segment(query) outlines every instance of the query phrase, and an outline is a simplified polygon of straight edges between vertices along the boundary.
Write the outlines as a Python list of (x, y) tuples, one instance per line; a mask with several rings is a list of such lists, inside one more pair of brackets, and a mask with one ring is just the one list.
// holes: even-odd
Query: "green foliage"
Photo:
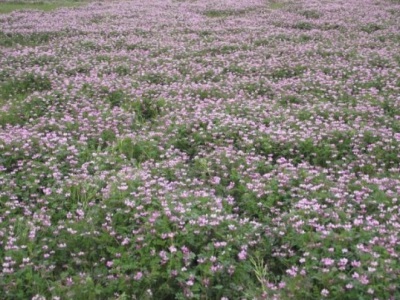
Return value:
[(361, 27), (361, 31), (365, 32), (370, 34), (383, 29), (385, 28), (382, 25), (374, 23), (370, 23)]
[[(210, 70), (195, 76), (192, 76), (192, 81), (197, 83), (200, 82), (218, 82), (222, 80), (222, 75), (218, 74), (217, 74), (212, 70)], [(186, 70), (182, 70), (182, 75), (186, 74)]]
[(353, 88), (355, 93), (358, 93), (360, 89), (369, 89), (374, 88), (381, 92), (382, 91), (383, 91), (386, 85), (386, 83), (383, 79), (382, 77), (377, 76), (369, 81), (361, 82), (356, 83)]
[(223, 69), (222, 73), (228, 73), (239, 74), (243, 74), (245, 73), (245, 69), (242, 67), (236, 64), (231, 64)]
[(304, 30), (309, 31), (307, 30), (312, 30), (314, 27), (312, 23), (306, 22), (300, 22), (293, 25), (294, 30), (295, 29)]
[(301, 15), (307, 18), (308, 19), (318, 19), (322, 17), (322, 13), (316, 10), (304, 10), (300, 12), (300, 16)]
[(28, 34), (14, 33), (5, 33), (0, 31), (0, 46), (7, 47), (12, 47), (16, 45), (27, 46), (37, 46), (43, 44), (48, 43), (59, 34), (52, 32), (37, 32)]
[(303, 34), (301, 35), (300, 35), (298, 40), (300, 41), (298, 42), (305, 43), (311, 41), (314, 39), (312, 36), (304, 34)]
[(382, 68), (389, 67), (390, 63), (391, 62), (387, 59), (381, 57), (377, 55), (376, 56), (372, 56), (369, 60), (369, 64), (375, 68)]
[(302, 100), (297, 97), (299, 96), (291, 95), (286, 95), (281, 97), (278, 103), (283, 106), (286, 107), (291, 104), (301, 104), (302, 102)]
[(40, 1), (36, 2), (12, 1), (13, 2), (3, 2), (0, 7), (0, 14), (10, 13), (10, 12), (18, 10), (32, 10), (51, 11), (61, 7), (73, 7), (85, 4), (85, 2), (77, 0), (61, 0), (63, 1), (43, 2)]
[(272, 156), (274, 161), (281, 157), (292, 160), (292, 162), (296, 164), (307, 160), (310, 164), (323, 167), (327, 167), (335, 161), (339, 161), (345, 157), (351, 160), (353, 155), (352, 152), (351, 135), (347, 135), (337, 132), (332, 134), (332, 136), (316, 144), (312, 139), (307, 139), (303, 141), (300, 141), (295, 144), (287, 143), (279, 143), (267, 138), (264, 138), (260, 140), (256, 150), (261, 154), (265, 156)]
[(268, 4), (269, 9), (276, 10), (282, 9), (288, 4), (284, 2), (279, 0), (272, 0), (267, 2)]
[(244, 15), (248, 12), (245, 10), (208, 10), (204, 12), (204, 15), (210, 18), (224, 18), (232, 16), (239, 16)]
[(313, 117), (313, 113), (309, 111), (303, 110), (301, 110), (298, 114), (298, 119), (301, 121), (305, 121), (311, 119)]
[(271, 74), (271, 77), (275, 79), (279, 79), (290, 78), (299, 76), (305, 72), (307, 68), (306, 67), (301, 65), (297, 65), (292, 68), (290, 67), (286, 67), (278, 69), (273, 70)]
[(126, 76), (130, 74), (131, 72), (131, 70), (129, 66), (127, 65), (120, 65), (115, 68), (115, 73), (116, 73), (120, 76)]
[(226, 99), (230, 96), (228, 94), (216, 87), (212, 87), (214, 88), (204, 89), (200, 88), (192, 91), (190, 92), (196, 97), (197, 97), (202, 100), (207, 99)]
[(49, 98), (39, 97), (32, 97), (23, 101), (13, 101), (12, 105), (8, 107), (7, 111), (0, 111), (0, 126), (4, 127), (7, 125), (23, 125), (28, 122), (32, 121), (45, 115), (49, 106), (53, 103), (53, 99)]
[(141, 81), (156, 85), (164, 85), (170, 83), (174, 81), (174, 78), (168, 77), (167, 75), (159, 73), (146, 73), (146, 74), (141, 76), (139, 79)]
[(249, 47), (246, 45), (236, 45), (232, 44), (234, 45), (226, 45), (214, 47), (211, 47), (207, 49), (200, 50), (196, 52), (192, 53), (194, 57), (204, 57), (205, 55), (209, 55), (214, 56), (223, 55), (233, 53), (242, 49), (246, 49)]
[(239, 86), (239, 88), (243, 90), (250, 95), (265, 96), (269, 96), (267, 97), (272, 98), (276, 95), (275, 94), (271, 86), (270, 86), (266, 83), (262, 81), (257, 82), (244, 83)]
[(398, 105), (394, 101), (386, 100), (381, 103), (380, 104), (385, 114), (391, 117), (399, 116), (400, 114), (400, 109)]
[(154, 160), (158, 159), (160, 155), (160, 152), (157, 145), (153, 142), (149, 141), (135, 141), (131, 138), (124, 138), (124, 139), (117, 141), (114, 147), (114, 151), (118, 154), (122, 154), (129, 160), (135, 159), (139, 164), (150, 159)]
[(0, 126), (3, 127), (7, 125), (23, 125), (31, 119), (35, 119), (44, 115), (47, 111), (48, 106), (53, 103), (53, 99), (37, 96), (25, 99), (29, 94), (36, 91), (41, 92), (51, 89), (51, 83), (48, 77), (35, 75), (30, 73), (25, 75), (22, 79), (10, 79), (2, 84), (0, 86), (0, 104), (7, 106), (6, 110), (0, 111)]
[(253, 42), (253, 45), (256, 47), (261, 47), (266, 46), (270, 44), (271, 44), (272, 40), (271, 39), (263, 38), (262, 39), (258, 39)]
[(104, 55), (98, 55), (96, 56), (96, 60), (100, 62), (110, 62), (112, 58), (110, 57), (112, 56), (106, 55), (102, 54)]
[(204, 146), (206, 142), (210, 139), (210, 136), (206, 134), (202, 134), (194, 132), (193, 133), (190, 128), (185, 126), (180, 126), (177, 131), (176, 138), (173, 142), (172, 145), (176, 148), (186, 153), (192, 158), (198, 153), (199, 147)]
[(95, 151), (98, 150), (103, 150), (112, 145), (116, 140), (116, 135), (114, 131), (110, 129), (104, 129), (99, 136), (93, 137), (88, 140), (88, 149)]
[(119, 107), (123, 105), (127, 100), (127, 95), (121, 90), (117, 90), (109, 92), (108, 92), (105, 98), (105, 101), (109, 103), (110, 103), (111, 107)]
[(152, 120), (156, 118), (161, 115), (164, 107), (165, 107), (166, 103), (165, 99), (161, 98), (154, 98), (150, 96), (145, 96), (139, 100), (132, 101), (128, 105), (136, 114), (136, 116), (139, 120), (146, 121)]
[(10, 79), (2, 83), (1, 84), (0, 95), (1, 99), (10, 99), (16, 96), (23, 96), (36, 91), (43, 91), (51, 89), (52, 85), (50, 79), (46, 76), (37, 75), (32, 73), (28, 73), (19, 79)]

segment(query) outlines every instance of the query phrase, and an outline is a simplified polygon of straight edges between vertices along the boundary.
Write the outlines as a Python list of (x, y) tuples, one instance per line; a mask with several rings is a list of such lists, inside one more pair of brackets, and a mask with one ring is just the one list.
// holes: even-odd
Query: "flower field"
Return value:
[(400, 295), (400, 0), (145, 0), (88, 3), (84, 6), (60, 8), (52, 11), (24, 10), (0, 14), (0, 299), (138, 299), (142, 300), (197, 299), (205, 300), (276, 299), (396, 300)]

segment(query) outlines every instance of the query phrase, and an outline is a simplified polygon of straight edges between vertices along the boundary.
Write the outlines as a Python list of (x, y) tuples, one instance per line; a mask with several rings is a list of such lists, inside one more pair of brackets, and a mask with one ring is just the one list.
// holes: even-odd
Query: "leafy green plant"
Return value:
[(140, 163), (150, 159), (158, 159), (160, 153), (157, 146), (154, 142), (146, 141), (139, 141), (135, 142), (132, 138), (124, 138), (124, 139), (117, 141), (114, 147), (114, 151), (119, 154), (122, 154), (129, 160), (133, 159)]
[(40, 32), (27, 34), (15, 33), (5, 33), (0, 31), (0, 46), (7, 47), (12, 47), (16, 45), (27, 46), (37, 46), (43, 44), (49, 43), (52, 39), (56, 38), (58, 34), (53, 32)]
[(305, 66), (297, 65), (292, 68), (290, 67), (286, 67), (273, 70), (271, 74), (271, 77), (275, 79), (279, 79), (290, 78), (299, 76), (305, 72), (307, 68)]
[(204, 12), (204, 15), (210, 18), (225, 18), (231, 16), (238, 16), (243, 15), (247, 13), (247, 11), (243, 9), (244, 10), (218, 10), (214, 9), (216, 10), (208, 10)]
[(384, 29), (384, 27), (382, 25), (374, 23), (370, 23), (361, 27), (361, 31), (363, 31), (370, 34), (377, 31)]
[(294, 25), (293, 26), (294, 29), (306, 30), (309, 31), (307, 30), (312, 30), (314, 26), (313, 25), (312, 23), (306, 22), (300, 22)]

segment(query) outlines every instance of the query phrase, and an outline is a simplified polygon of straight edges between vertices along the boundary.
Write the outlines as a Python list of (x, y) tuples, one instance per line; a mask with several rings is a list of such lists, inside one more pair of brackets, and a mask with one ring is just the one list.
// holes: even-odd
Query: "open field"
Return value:
[[(95, 2), (77, 7), (63, 7), (47, 12), (36, 10), (14, 11), (13, 3), (0, 5), (0, 64), (0, 299), (209, 299), (281, 299), (400, 300), (400, 2), (396, 0), (275, 0), (232, 0), (210, 1), (133, 0), (110, 2)], [(67, 2), (52, 1), (54, 8)]]
[(61, 1), (57, 0), (39, 1), (17, 1), (19, 2), (11, 1), (0, 1), (0, 14), (8, 13), (19, 10), (31, 10), (50, 11), (54, 10), (58, 8), (67, 7), (74, 7), (79, 6), (85, 4), (85, 2), (81, 1), (69, 0)]

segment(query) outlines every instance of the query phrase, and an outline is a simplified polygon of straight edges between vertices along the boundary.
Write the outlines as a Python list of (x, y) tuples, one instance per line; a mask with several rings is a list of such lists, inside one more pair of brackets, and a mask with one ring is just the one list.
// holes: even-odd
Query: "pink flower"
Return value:
[(186, 283), (187, 286), (193, 286), (194, 285), (194, 281), (192, 280), (188, 280)]
[(43, 188), (43, 192), (45, 195), (49, 195), (52, 194), (52, 189), (50, 188), (45, 188), (44, 190)]
[(298, 271), (298, 267), (294, 266), (293, 265), (290, 269), (286, 270), (286, 272), (289, 276), (294, 277), (296, 276)]
[(361, 275), (363, 276), (360, 276), (359, 280), (361, 284), (366, 285), (369, 283), (368, 277), (365, 275)]
[(221, 179), (220, 177), (216, 176), (212, 178), (211, 181), (212, 184), (217, 185), (220, 183)]
[(327, 266), (332, 266), (334, 264), (334, 260), (330, 258), (324, 258), (321, 260), (324, 265)]
[(70, 277), (69, 276), (66, 280), (66, 284), (67, 286), (71, 286), (73, 283), (73, 279)]
[(329, 291), (327, 289), (323, 289), (321, 292), (321, 294), (323, 297), (327, 297), (329, 295)]
[(143, 273), (141, 272), (137, 272), (134, 277), (134, 280), (138, 280), (137, 281), (141, 279), (143, 277)]
[(240, 253), (238, 255), (239, 260), (245, 260), (247, 257), (247, 251), (244, 249), (242, 249)]

